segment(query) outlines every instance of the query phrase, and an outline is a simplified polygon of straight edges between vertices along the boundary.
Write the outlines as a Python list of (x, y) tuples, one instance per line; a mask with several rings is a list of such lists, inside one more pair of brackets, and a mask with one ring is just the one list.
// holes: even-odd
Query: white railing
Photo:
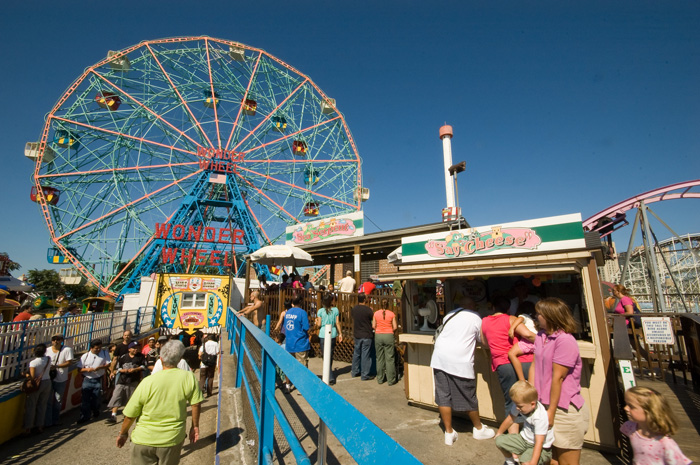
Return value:
[(105, 313), (94, 313), (72, 316), (4, 323), (0, 324), (0, 382), (15, 379), (23, 372), (28, 371), (28, 364), (33, 357), (33, 351), (36, 345), (42, 343), (49, 345), (52, 337), (57, 334), (63, 334), (66, 345), (72, 347), (76, 354), (88, 351), (90, 340), (99, 339), (106, 343), (120, 338), (126, 329), (132, 330), (135, 335), (151, 330), (155, 324), (155, 307), (142, 307), (133, 311), (120, 311)]

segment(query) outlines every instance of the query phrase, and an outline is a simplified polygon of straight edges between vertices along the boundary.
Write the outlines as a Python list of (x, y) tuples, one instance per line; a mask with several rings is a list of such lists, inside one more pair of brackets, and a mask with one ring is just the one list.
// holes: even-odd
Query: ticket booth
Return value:
[[(616, 377), (611, 362), (611, 353), (604, 306), (596, 267), (603, 264), (602, 248), (597, 234), (584, 233), (580, 213), (561, 216), (403, 237), (395, 274), (380, 275), (381, 281), (398, 280), (403, 288), (402, 307), (404, 326), (398, 340), (407, 344), (405, 379), (406, 394), (410, 403), (420, 406), (435, 407), (433, 378), (430, 366), (434, 331), (444, 315), (455, 307), (461, 296), (473, 297), (482, 316), (488, 316), (492, 297), (500, 295), (518, 299), (514, 292), (514, 286), (527, 286), (527, 298), (559, 297), (568, 303), (580, 327), (577, 338), (583, 363), (582, 394), (591, 411), (591, 423), (585, 438), (587, 446), (605, 449), (616, 449), (617, 423)], [(504, 417), (504, 400), (496, 374), (491, 371), (489, 354), (479, 346), (474, 357), (480, 413), (484, 419), (499, 423)]]

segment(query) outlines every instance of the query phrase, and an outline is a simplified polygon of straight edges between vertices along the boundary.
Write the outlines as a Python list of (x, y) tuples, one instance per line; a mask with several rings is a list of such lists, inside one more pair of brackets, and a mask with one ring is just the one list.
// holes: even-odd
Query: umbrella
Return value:
[(251, 261), (262, 265), (275, 266), (302, 266), (311, 265), (313, 261), (312, 257), (306, 252), (298, 247), (283, 245), (269, 245), (261, 248), (250, 255)]
[(2, 289), (10, 291), (15, 291), (28, 292), (33, 290), (34, 286), (31, 284), (22, 281), (18, 279), (11, 276), (0, 276), (0, 286), (3, 286)]

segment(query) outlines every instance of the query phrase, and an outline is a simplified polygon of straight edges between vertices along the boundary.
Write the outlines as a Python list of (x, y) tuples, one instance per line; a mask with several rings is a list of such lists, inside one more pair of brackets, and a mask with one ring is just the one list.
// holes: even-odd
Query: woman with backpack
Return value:
[(214, 379), (218, 357), (220, 349), (216, 334), (205, 335), (205, 341), (199, 350), (199, 357), (201, 361), (200, 370), (200, 386), (203, 392), (206, 392), (206, 398), (211, 397), (213, 388)]

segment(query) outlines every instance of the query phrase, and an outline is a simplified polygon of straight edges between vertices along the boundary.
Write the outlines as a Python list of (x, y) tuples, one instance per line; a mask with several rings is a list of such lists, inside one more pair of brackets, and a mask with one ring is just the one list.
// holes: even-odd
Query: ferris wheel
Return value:
[(193, 272), (216, 267), (221, 274), (228, 274), (228, 266), (240, 271), (244, 255), (284, 237), (287, 225), (357, 211), (367, 196), (361, 185), (361, 160), (343, 115), (310, 78), (265, 51), (238, 43), (204, 36), (145, 41), (118, 52), (109, 52), (107, 58), (90, 67), (67, 89), (47, 116), (40, 142), (28, 143), (24, 154), (35, 161), (31, 199), (39, 204), (53, 243), (47, 256), (52, 263), (71, 263), (106, 294), (116, 295), (138, 290), (140, 277), (163, 269), (163, 259), (176, 248), (181, 252), (165, 261), (169, 272)]

